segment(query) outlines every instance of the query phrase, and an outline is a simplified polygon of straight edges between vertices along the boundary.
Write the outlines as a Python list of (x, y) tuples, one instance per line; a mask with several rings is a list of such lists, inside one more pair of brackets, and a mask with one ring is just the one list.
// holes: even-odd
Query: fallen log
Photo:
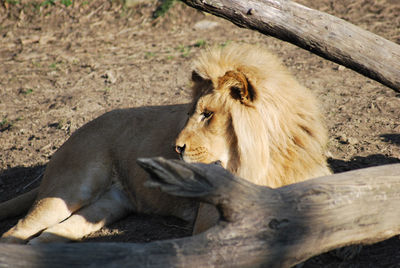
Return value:
[(139, 164), (151, 174), (148, 186), (157, 187), (170, 194), (191, 198), (216, 205), (221, 215), (218, 225), (203, 233), (192, 237), (141, 244), (123, 243), (94, 243), (37, 245), (33, 246), (21, 245), (0, 244), (0, 267), (121, 267), (261, 267), (290, 267), (315, 255), (340, 247), (352, 244), (370, 244), (389, 238), (400, 233), (400, 164), (363, 169), (310, 180), (276, 189), (254, 185), (231, 174), (217, 165), (196, 164), (192, 165), (180, 161), (156, 158), (139, 160)]
[(329, 60), (336, 62), (377, 81), (395, 90), (400, 92), (400, 46), (377, 35), (367, 31), (334, 16), (315, 10), (306, 7), (291, 1), (277, 0), (250, 0), (246, 1), (238, 0), (181, 0), (190, 6), (226, 19), (241, 27), (252, 29), (288, 42), (310, 51)]

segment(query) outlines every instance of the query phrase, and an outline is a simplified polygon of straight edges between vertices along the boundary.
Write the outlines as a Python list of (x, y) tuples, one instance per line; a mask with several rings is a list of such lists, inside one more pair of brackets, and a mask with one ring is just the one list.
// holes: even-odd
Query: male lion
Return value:
[(218, 161), (229, 171), (256, 184), (277, 187), (330, 173), (324, 154), (327, 137), (315, 99), (308, 90), (300, 85), (286, 70), (276, 58), (260, 46), (240, 45), (233, 44), (223, 48), (215, 48), (201, 54), (195, 63), (192, 75), (193, 85), (193, 100), (192, 104), (134, 108), (109, 112), (83, 126), (72, 135), (53, 156), (47, 167), (40, 187), (28, 193), (0, 205), (0, 219), (21, 212), (33, 203), (27, 215), (1, 237), (2, 242), (36, 243), (71, 240), (78, 240), (105, 225), (117, 220), (131, 212), (151, 213), (176, 216), (189, 221), (196, 221), (196, 230), (200, 231), (210, 226), (216, 219), (216, 214), (208, 215), (210, 208), (206, 206), (201, 207), (196, 218), (197, 205), (194, 201), (167, 195), (158, 190), (143, 187), (147, 175), (135, 162), (138, 157), (162, 156), (169, 159), (178, 157), (171, 147), (177, 136), (175, 149), (184, 161), (209, 163)]

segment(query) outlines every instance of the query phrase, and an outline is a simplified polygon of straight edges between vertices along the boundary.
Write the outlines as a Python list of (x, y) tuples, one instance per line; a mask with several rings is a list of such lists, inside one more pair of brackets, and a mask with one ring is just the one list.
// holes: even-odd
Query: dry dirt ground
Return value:
[[(118, 108), (188, 102), (189, 98), (188, 87), (190, 64), (193, 57), (207, 45), (222, 45), (233, 41), (265, 44), (280, 57), (297, 78), (318, 96), (330, 133), (329, 147), (331, 154), (330, 164), (335, 172), (339, 172), (363, 167), (400, 162), (400, 94), (350, 70), (323, 59), (297, 47), (252, 31), (239, 28), (224, 20), (204, 14), (178, 3), (163, 17), (153, 20), (152, 15), (157, 3), (150, 2), (128, 9), (116, 1), (75, 1), (73, 5), (67, 6), (58, 1), (11, 1), (1, 1), (0, 18), (0, 202), (38, 185), (40, 174), (53, 153), (78, 127), (107, 111)], [(300, 0), (302, 4), (335, 15), (400, 44), (400, 2), (396, 0), (356, 0), (320, 1)], [(132, 216), (89, 237), (86, 241), (126, 241), (141, 242), (190, 235), (190, 228), (177, 219), (143, 215)], [(306, 262), (305, 267), (400, 267), (400, 240), (396, 237), (365, 248), (355, 260), (341, 261), (328, 254), (318, 256)], [(15, 223), (17, 218), (0, 223), (0, 234)], [(51, 2), (56, 5), (44, 5)]]

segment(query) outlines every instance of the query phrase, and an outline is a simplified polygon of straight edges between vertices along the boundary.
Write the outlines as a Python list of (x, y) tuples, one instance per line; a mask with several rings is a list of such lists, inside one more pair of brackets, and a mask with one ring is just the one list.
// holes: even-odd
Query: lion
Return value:
[(219, 163), (232, 173), (258, 185), (278, 187), (331, 173), (327, 165), (325, 153), (327, 140), (327, 133), (315, 98), (308, 89), (300, 85), (267, 49), (259, 45), (231, 44), (223, 48), (217, 47), (203, 51), (194, 64), (192, 75), (192, 103), (134, 108), (111, 111), (88, 123), (79, 129), (57, 150), (48, 163), (40, 187), (0, 205), (0, 219), (23, 212), (33, 204), (26, 216), (0, 238), (2, 242), (25, 243), (31, 244), (77, 240), (133, 212), (175, 216), (194, 224), (194, 234), (213, 226), (218, 219), (215, 208), (202, 204), (198, 209), (198, 203), (190, 199), (167, 195), (158, 189), (144, 187), (147, 175), (136, 163), (136, 158), (160, 156), (167, 158), (180, 158), (186, 162)]

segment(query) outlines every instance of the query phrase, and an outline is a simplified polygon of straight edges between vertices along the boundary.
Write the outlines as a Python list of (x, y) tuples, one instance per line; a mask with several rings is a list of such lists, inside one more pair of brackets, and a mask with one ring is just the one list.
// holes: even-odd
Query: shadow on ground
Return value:
[(380, 137), (386, 142), (400, 146), (400, 134), (384, 134), (380, 136)]
[(18, 195), (28, 191), (36, 187), (40, 184), (41, 178), (45, 168), (45, 165), (38, 165), (31, 167), (23, 167), (19, 166), (0, 171), (0, 202), (10, 199)]
[(400, 159), (386, 156), (381, 154), (374, 154), (364, 157), (356, 156), (347, 161), (332, 158), (328, 159), (328, 163), (334, 173), (338, 173), (352, 170), (370, 167), (391, 164), (400, 163)]

